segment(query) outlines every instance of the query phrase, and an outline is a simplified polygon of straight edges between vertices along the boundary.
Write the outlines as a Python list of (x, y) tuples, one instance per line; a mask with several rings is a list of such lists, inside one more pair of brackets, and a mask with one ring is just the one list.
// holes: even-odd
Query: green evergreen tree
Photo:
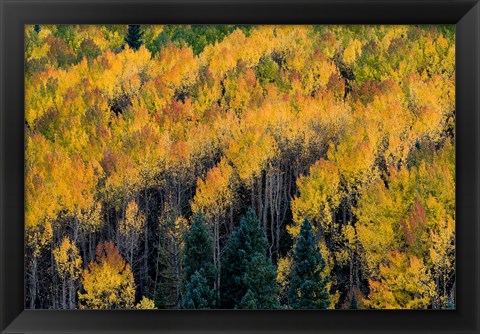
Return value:
[(211, 280), (207, 279), (207, 276), (203, 268), (194, 273), (190, 278), (185, 287), (185, 293), (182, 300), (182, 307), (186, 309), (209, 309), (215, 307), (215, 292), (211, 284)]
[(279, 288), (276, 282), (276, 269), (268, 256), (267, 258), (266, 253), (255, 253), (247, 266), (247, 269), (243, 278), (243, 282), (244, 286), (249, 287), (249, 290), (253, 290), (256, 304), (259, 305), (259, 308), (268, 309), (278, 308), (279, 304)]
[(209, 232), (209, 229), (204, 220), (204, 215), (199, 211), (193, 218), (191, 228), (185, 236), (184, 243), (185, 241), (184, 260), (184, 274), (187, 279), (200, 269), (205, 269), (207, 276), (212, 275), (213, 277), (213, 240)]
[(306, 218), (301, 227), (300, 234), (293, 251), (293, 266), (292, 275), (290, 280), (289, 303), (292, 308), (299, 309), (325, 309), (329, 306), (330, 302), (329, 294), (327, 290), (328, 277), (324, 277), (325, 262), (317, 245), (316, 240), (313, 234), (311, 224)]
[(256, 217), (253, 210), (249, 209), (245, 217), (241, 220), (240, 225), (230, 238), (225, 255), (224, 266), (222, 269), (222, 283), (221, 287), (222, 297), (222, 303), (224, 308), (242, 308), (247, 306), (246, 294), (250, 290), (251, 292), (248, 297), (248, 307), (254, 305), (259, 309), (269, 309), (278, 308), (279, 304), (278, 296), (279, 292), (276, 280), (276, 271), (275, 267), (267, 256), (268, 246), (268, 242), (262, 230), (260, 222)]
[(242, 299), (239, 306), (240, 309), (258, 309), (256, 301), (255, 294), (249, 289)]
[(355, 295), (356, 294), (352, 294), (351, 301), (350, 299), (349, 309), (358, 309), (358, 301)]
[(143, 43), (143, 39), (142, 39), (144, 32), (141, 27), (140, 25), (128, 25), (127, 36), (126, 34), (125, 41), (129, 47), (135, 49), (133, 50), (138, 50)]
[(215, 294), (213, 289), (215, 273), (213, 262), (213, 241), (211, 237), (207, 226), (204, 221), (203, 214), (200, 212), (193, 217), (192, 225), (189, 231), (185, 236), (184, 265), (184, 296), (182, 299), (182, 306), (185, 308), (211, 308), (215, 306)]

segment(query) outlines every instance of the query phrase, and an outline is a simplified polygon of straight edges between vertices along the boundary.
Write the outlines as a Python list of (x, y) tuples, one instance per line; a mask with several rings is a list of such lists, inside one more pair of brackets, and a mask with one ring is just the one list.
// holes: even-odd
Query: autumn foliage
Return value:
[(90, 262), (88, 266), (84, 271), (82, 277), (82, 284), (84, 293), (79, 292), (80, 307), (89, 309), (120, 308), (132, 308), (134, 303), (135, 293), (134, 278), (130, 266), (122, 257), (111, 241), (97, 245), (96, 256), (95, 260)]
[[(176, 308), (351, 308), (438, 309), (455, 308), (455, 32), (453, 26), (309, 26), (237, 25), (200, 26), (38, 25), (25, 27), (25, 261), (26, 307), (51, 309)], [(193, 271), (190, 257), (201, 250), (208, 251)], [(299, 263), (311, 258), (312, 268)], [(240, 283), (241, 291), (232, 288)]]

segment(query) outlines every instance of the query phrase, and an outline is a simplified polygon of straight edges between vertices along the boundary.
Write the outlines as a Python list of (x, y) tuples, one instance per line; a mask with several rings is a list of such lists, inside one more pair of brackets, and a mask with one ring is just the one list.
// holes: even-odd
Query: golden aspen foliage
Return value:
[(436, 296), (438, 306), (447, 308), (449, 300), (448, 301), (449, 294), (447, 287), (447, 279), (451, 276), (455, 269), (455, 223), (451, 220), (443, 220), (438, 223), (438, 231), (430, 230), (430, 237), (432, 245), (430, 249), (430, 259), (435, 273), (435, 277), (437, 280), (442, 279), (444, 284), (438, 287), (438, 291)]
[(317, 41), (319, 50), (326, 55), (329, 59), (333, 59), (337, 50), (338, 45), (339, 47), (339, 43), (337, 40), (337, 36), (332, 32), (327, 31), (320, 34)]
[[(448, 143), (445, 148), (434, 154), (431, 162), (424, 162), (410, 170), (402, 169), (398, 171), (392, 168), (389, 171), (389, 185), (387, 189), (382, 181), (376, 182), (364, 189), (363, 194), (358, 203), (358, 207), (355, 212), (358, 221), (356, 226), (359, 238), (365, 250), (366, 262), (373, 278), (377, 277), (379, 267), (387, 262), (386, 252), (404, 248), (408, 246), (410, 252), (419, 256), (426, 257), (432, 246), (429, 231), (434, 231), (438, 235), (441, 229), (445, 228), (445, 222), (454, 222), (454, 158), (452, 146)], [(452, 234), (441, 247), (451, 247)], [(425, 261), (425, 265), (429, 265), (430, 261)], [(451, 256), (448, 261), (452, 261)]]
[(345, 48), (343, 55), (343, 60), (345, 64), (350, 65), (354, 62), (355, 62), (356, 58), (360, 56), (362, 52), (362, 44), (359, 40), (355, 39)]
[(149, 310), (156, 309), (154, 301), (144, 296), (143, 296), (141, 300), (135, 305), (135, 309), (145, 310)]
[(49, 143), (42, 136), (38, 135), (27, 138), (25, 158), (26, 158), (25, 167), (26, 174), (25, 179), (25, 238), (26, 246), (31, 249), (33, 259), (38, 257), (40, 253), (51, 241), (53, 232), (51, 222), (57, 215), (59, 208), (59, 204), (55, 197), (56, 187), (54, 182), (52, 182), (51, 167), (46, 163), (49, 159), (48, 153), (51, 149)]
[(34, 26), (28, 26), (25, 30), (25, 41), (26, 39), (25, 48), (25, 61), (30, 61), (33, 59), (40, 59), (47, 56), (50, 46), (48, 43), (40, 43), (44, 40), (45, 36), (49, 34), (48, 30), (44, 29), (38, 34), (34, 31)]
[(208, 171), (205, 180), (199, 179), (197, 181), (197, 190), (191, 205), (192, 209), (192, 212), (202, 212), (208, 220), (217, 219), (226, 214), (226, 210), (230, 206), (234, 199), (234, 188), (231, 187), (234, 183), (234, 173), (233, 169), (225, 159), (222, 159), (219, 164)]
[(305, 68), (300, 71), (303, 73), (302, 84), (304, 94), (311, 94), (319, 90), (325, 90), (329, 81), (332, 76), (337, 77), (339, 76), (338, 70), (334, 63), (326, 58), (323, 54), (319, 52), (315, 52), (308, 61), (308, 65), (305, 65)]
[(284, 257), (279, 259), (277, 265), (277, 282), (278, 282), (280, 286), (281, 292), (285, 294), (288, 289), (289, 282), (289, 278), (291, 274), (292, 265), (292, 261), (293, 261), (290, 255), (288, 255)]
[(123, 203), (123, 199), (132, 197), (134, 193), (138, 190), (140, 179), (140, 173), (138, 168), (124, 152), (113, 152), (107, 148), (104, 152), (104, 157), (102, 161), (103, 168), (107, 173), (107, 178), (105, 182), (105, 187), (103, 190), (104, 194), (103, 195), (109, 202), (113, 202), (117, 208)]
[(144, 214), (140, 212), (137, 203), (134, 201), (130, 201), (127, 205), (125, 211), (124, 218), (119, 221), (118, 226), (120, 237), (121, 242), (120, 243), (121, 247), (119, 247), (121, 251), (125, 252), (127, 259), (131, 266), (133, 266), (133, 260), (134, 254), (138, 246), (138, 242), (142, 233), (143, 233), (145, 227), (145, 223), (146, 219)]
[(300, 195), (292, 200), (291, 204), (294, 224), (287, 227), (289, 234), (293, 237), (298, 237), (300, 230), (300, 226), (305, 218), (309, 219), (316, 228), (321, 228), (321, 231), (331, 230), (333, 227), (333, 214), (339, 205), (342, 198), (342, 194), (340, 186), (340, 176), (338, 168), (331, 162), (322, 159), (318, 161), (310, 167), (309, 174), (305, 176), (301, 176), (297, 181), (297, 185)]
[(150, 80), (145, 82), (140, 93), (139, 100), (141, 100), (136, 103), (141, 103), (141, 105), (147, 109), (150, 114), (156, 114), (167, 106), (168, 101), (172, 93), (171, 89), (168, 89), (165, 83), (161, 78), (162, 77), (158, 77), (154, 80)]
[(414, 256), (409, 256), (396, 251), (388, 255), (388, 264), (380, 266), (380, 277), (381, 281), (370, 280), (370, 287), (371, 291), (367, 303), (371, 308), (382, 309), (420, 309), (427, 308), (430, 303), (434, 293), (434, 284), (428, 270), (422, 260)]
[(222, 307), (224, 261), (223, 252), (245, 211), (251, 208), (257, 216), (268, 247), (268, 260), (275, 266), (281, 307), (289, 308), (290, 240), (297, 238), (302, 221), (308, 217), (326, 261), (330, 308), (448, 308), (455, 305), (455, 26), (307, 25), (214, 25), (210, 26), (142, 25), (138, 51), (126, 43), (127, 25), (45, 25), (25, 26), (25, 182), (26, 304), (31, 307), (132, 308), (145, 309), (181, 307), (185, 284), (183, 277), (183, 238), (192, 214), (201, 211), (212, 230), (214, 278), (198, 275), (195, 285), (212, 281), (212, 287), (200, 287), (206, 296), (215, 295)]
[(326, 309), (335, 309), (335, 307), (338, 303), (340, 298), (340, 292), (333, 287), (338, 284), (336, 277), (332, 273), (336, 264), (335, 256), (336, 256), (333, 252), (329, 250), (325, 241), (320, 239), (318, 243), (321, 253), (325, 260), (325, 268), (323, 274), (323, 278), (327, 280), (326, 288), (329, 292), (330, 304)]
[(418, 198), (416, 198), (406, 217), (400, 220), (400, 226), (405, 238), (405, 242), (410, 252), (418, 256), (422, 256), (423, 251), (423, 235), (427, 229), (427, 218), (425, 209), (419, 202)]
[(83, 292), (79, 292), (80, 308), (85, 309), (107, 309), (130, 308), (134, 308), (135, 290), (135, 285), (133, 276), (130, 265), (123, 259), (112, 241), (102, 243), (97, 246), (95, 260), (90, 262), (88, 266), (83, 272), (81, 279), (82, 287)]
[[(377, 152), (383, 156), (387, 165), (400, 165), (405, 163), (411, 148), (418, 137), (411, 129), (413, 125), (412, 114), (408, 107), (400, 86), (392, 81), (387, 81), (382, 83), (381, 87), (370, 87), (375, 92), (367, 105), (356, 103), (354, 107), (355, 113), (355, 123), (361, 125), (368, 130), (368, 138)], [(362, 98), (367, 98), (366, 93)]]
[(408, 91), (409, 103), (415, 116), (414, 121), (413, 128), (419, 139), (423, 136), (428, 136), (434, 142), (438, 142), (443, 139), (445, 123), (452, 115), (455, 109), (455, 88), (454, 81), (450, 80), (446, 80), (439, 75), (435, 75), (428, 79), (423, 80), (417, 75), (410, 75), (409, 80)]
[(337, 146), (331, 145), (327, 155), (329, 160), (338, 166), (339, 172), (345, 182), (346, 190), (349, 195), (355, 193), (355, 189), (359, 188), (375, 179), (377, 175), (375, 168), (375, 163), (376, 149), (375, 144), (372, 140), (370, 133), (364, 128), (360, 127), (345, 136)]
[(50, 158), (53, 149), (51, 143), (46, 140), (42, 135), (34, 135), (26, 139), (26, 150), (25, 154), (26, 158), (25, 169), (26, 169), (25, 186), (25, 200), (26, 204), (25, 221), (25, 225), (27, 229), (36, 225), (44, 218), (54, 218), (58, 212), (59, 208), (58, 202), (55, 198), (56, 186), (52, 173), (53, 166), (46, 162), (53, 160)]
[(274, 29), (277, 35), (278, 45), (275, 49), (285, 55), (285, 62), (284, 67), (289, 70), (294, 70), (300, 73), (310, 65), (308, 61), (314, 52), (314, 41), (310, 38), (309, 34), (312, 28), (308, 26), (281, 26)]
[(119, 226), (120, 234), (124, 237), (126, 237), (139, 234), (139, 233), (143, 228), (145, 221), (144, 215), (139, 212), (138, 206), (135, 201), (130, 201), (127, 205), (125, 212), (125, 218), (119, 222)]
[(364, 189), (363, 194), (358, 201), (358, 208), (354, 211), (358, 220), (356, 226), (358, 237), (365, 250), (366, 269), (369, 273), (370, 277), (377, 277), (380, 264), (385, 264), (388, 260), (387, 256), (389, 252), (400, 248), (401, 240), (398, 235), (400, 228), (400, 220), (407, 215), (410, 205), (415, 201), (415, 186), (416, 180), (415, 176), (410, 174), (407, 170), (403, 169), (397, 172), (392, 167), (390, 170), (390, 180), (388, 190), (382, 180), (378, 180)]
[(237, 29), (221, 42), (215, 45), (208, 45), (201, 56), (203, 64), (208, 64), (209, 70), (215, 78), (222, 78), (236, 67), (239, 60), (243, 61), (246, 66), (251, 68), (258, 63), (260, 59), (266, 52), (272, 43), (268, 40), (268, 36), (272, 35), (271, 29), (267, 28), (253, 33), (251, 38), (247, 38), (241, 30)]
[(81, 228), (85, 233), (92, 233), (100, 230), (102, 226), (103, 222), (102, 211), (102, 206), (101, 202), (97, 202), (88, 208), (80, 210), (79, 215), (78, 213), (78, 218), (80, 222)]
[(52, 251), (56, 266), (57, 271), (61, 279), (64, 280), (69, 279), (74, 281), (78, 279), (80, 275), (82, 267), (82, 259), (76, 246), (68, 237), (64, 237), (60, 245)]
[(220, 100), (222, 96), (221, 86), (218, 81), (216, 81), (211, 72), (207, 68), (202, 72), (200, 72), (198, 81), (200, 81), (196, 88), (194, 102), (193, 102), (195, 110), (199, 117), (205, 113), (209, 109), (213, 107), (214, 103)]
[(51, 110), (53, 111), (54, 95), (56, 87), (58, 81), (51, 77), (56, 75), (56, 71), (52, 70), (38, 74), (33, 79), (27, 79), (27, 82), (25, 90), (25, 121), (32, 126), (38, 118), (42, 117), (46, 113)]
[(39, 220), (35, 225), (31, 226), (25, 228), (25, 233), (26, 245), (31, 249), (31, 253), (32, 257), (30, 260), (36, 260), (40, 255), (42, 250), (49, 245), (50, 245), (53, 234), (52, 228), (52, 224), (47, 220)]
[(273, 52), (277, 43), (279, 43), (279, 39), (275, 39), (275, 27), (266, 25), (267, 26), (261, 26), (253, 31), (251, 33), (248, 37), (243, 45), (239, 44), (239, 56), (243, 63), (249, 68), (254, 66), (259, 63), (260, 59), (268, 54)]
[(417, 44), (418, 50), (417, 52), (419, 67), (431, 73), (442, 73), (453, 74), (454, 62), (454, 46), (446, 40), (442, 35), (435, 36), (431, 33), (429, 33), (416, 43), (422, 43), (421, 46)]
[(153, 60), (152, 68), (149, 73), (154, 78), (160, 78), (169, 89), (184, 88), (191, 86), (197, 79), (198, 71), (198, 59), (194, 57), (192, 49), (188, 48), (178, 48), (172, 45), (170, 48), (162, 48)]
[(224, 81), (225, 90), (225, 94), (224, 98), (228, 109), (240, 114), (249, 106), (249, 102), (254, 98), (258, 91), (258, 87), (257, 79), (253, 70), (249, 69), (245, 69), (245, 70), (240, 76), (228, 75)]
[(142, 82), (146, 76), (148, 76), (152, 65), (150, 61), (150, 52), (144, 47), (142, 47), (136, 52), (127, 46), (122, 53), (115, 54), (109, 50), (103, 55), (96, 59), (92, 66), (92, 73), (91, 77), (95, 82), (98, 88), (110, 99), (116, 99), (124, 97), (132, 97), (139, 93)]

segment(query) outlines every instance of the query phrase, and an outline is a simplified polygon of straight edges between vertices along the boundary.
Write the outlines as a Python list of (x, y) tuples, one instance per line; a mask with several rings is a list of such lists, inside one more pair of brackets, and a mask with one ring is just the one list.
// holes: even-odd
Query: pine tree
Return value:
[(213, 268), (213, 241), (209, 231), (209, 229), (204, 220), (203, 214), (199, 211), (193, 218), (191, 228), (185, 236), (184, 265), (184, 273), (186, 278), (190, 277), (197, 271), (204, 269), (207, 276), (212, 274)]
[(350, 299), (349, 309), (358, 309), (358, 301), (355, 295), (356, 294), (352, 294), (351, 301)]
[(249, 289), (242, 299), (239, 306), (240, 309), (258, 309), (256, 301), (255, 294)]
[(215, 307), (215, 292), (212, 287), (212, 281), (208, 279), (204, 269), (203, 268), (194, 273), (186, 284), (185, 289), (185, 293), (182, 299), (182, 307), (186, 309), (209, 309)]
[(189, 231), (185, 236), (184, 265), (184, 272), (185, 276), (184, 283), (184, 296), (182, 299), (182, 306), (185, 308), (212, 308), (215, 304), (215, 296), (213, 288), (215, 276), (215, 272), (213, 264), (213, 241), (209, 233), (208, 228), (204, 221), (203, 215), (200, 211), (193, 219), (192, 225)]
[(267, 256), (268, 243), (261, 228), (260, 221), (257, 219), (253, 210), (249, 209), (245, 217), (241, 220), (240, 225), (230, 239), (226, 251), (224, 263), (225, 265), (222, 271), (222, 299), (223, 307), (228, 308), (238, 308), (251, 307), (254, 305), (259, 309), (271, 309), (279, 307), (278, 293), (279, 293), (276, 281), (276, 269)]
[(329, 306), (330, 302), (329, 294), (327, 290), (328, 277), (323, 277), (325, 266), (325, 262), (317, 245), (312, 230), (311, 224), (306, 218), (301, 227), (300, 234), (293, 251), (293, 262), (294, 262), (291, 279), (290, 280), (291, 284), (289, 292), (290, 307), (297, 309), (325, 309)]
[(276, 269), (268, 256), (267, 258), (266, 253), (255, 253), (248, 264), (246, 272), (243, 278), (244, 285), (249, 288), (247, 292), (251, 290), (255, 297), (255, 304), (261, 309), (271, 309), (278, 308), (279, 304), (279, 288), (276, 281)]
[(144, 33), (144, 31), (142, 30), (140, 25), (128, 25), (127, 36), (126, 34), (125, 41), (129, 47), (135, 50), (138, 50), (143, 43), (142, 37)]

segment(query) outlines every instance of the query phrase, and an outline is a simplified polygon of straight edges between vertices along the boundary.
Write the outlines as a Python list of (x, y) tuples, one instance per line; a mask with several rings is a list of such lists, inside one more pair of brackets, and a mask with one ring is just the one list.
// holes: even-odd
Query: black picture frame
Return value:
[[(480, 271), (479, 199), (480, 67), (480, 3), (476, 0), (340, 0), (242, 0), (97, 0), (66, 1), (54, 0), (0, 0), (1, 24), (1, 86), (0, 139), (1, 155), (0, 230), (1, 234), (0, 249), (0, 333), (104, 333), (109, 332), (256, 333), (479, 333)], [(456, 24), (456, 217), (457, 301), (456, 310), (442, 311), (254, 311), (223, 310), (201, 311), (170, 310), (158, 311), (76, 311), (24, 310), (24, 237), (23, 228), (24, 206), (24, 84), (24, 24), (123, 24), (130, 23), (153, 24), (204, 24), (208, 23), (295, 24)]]

